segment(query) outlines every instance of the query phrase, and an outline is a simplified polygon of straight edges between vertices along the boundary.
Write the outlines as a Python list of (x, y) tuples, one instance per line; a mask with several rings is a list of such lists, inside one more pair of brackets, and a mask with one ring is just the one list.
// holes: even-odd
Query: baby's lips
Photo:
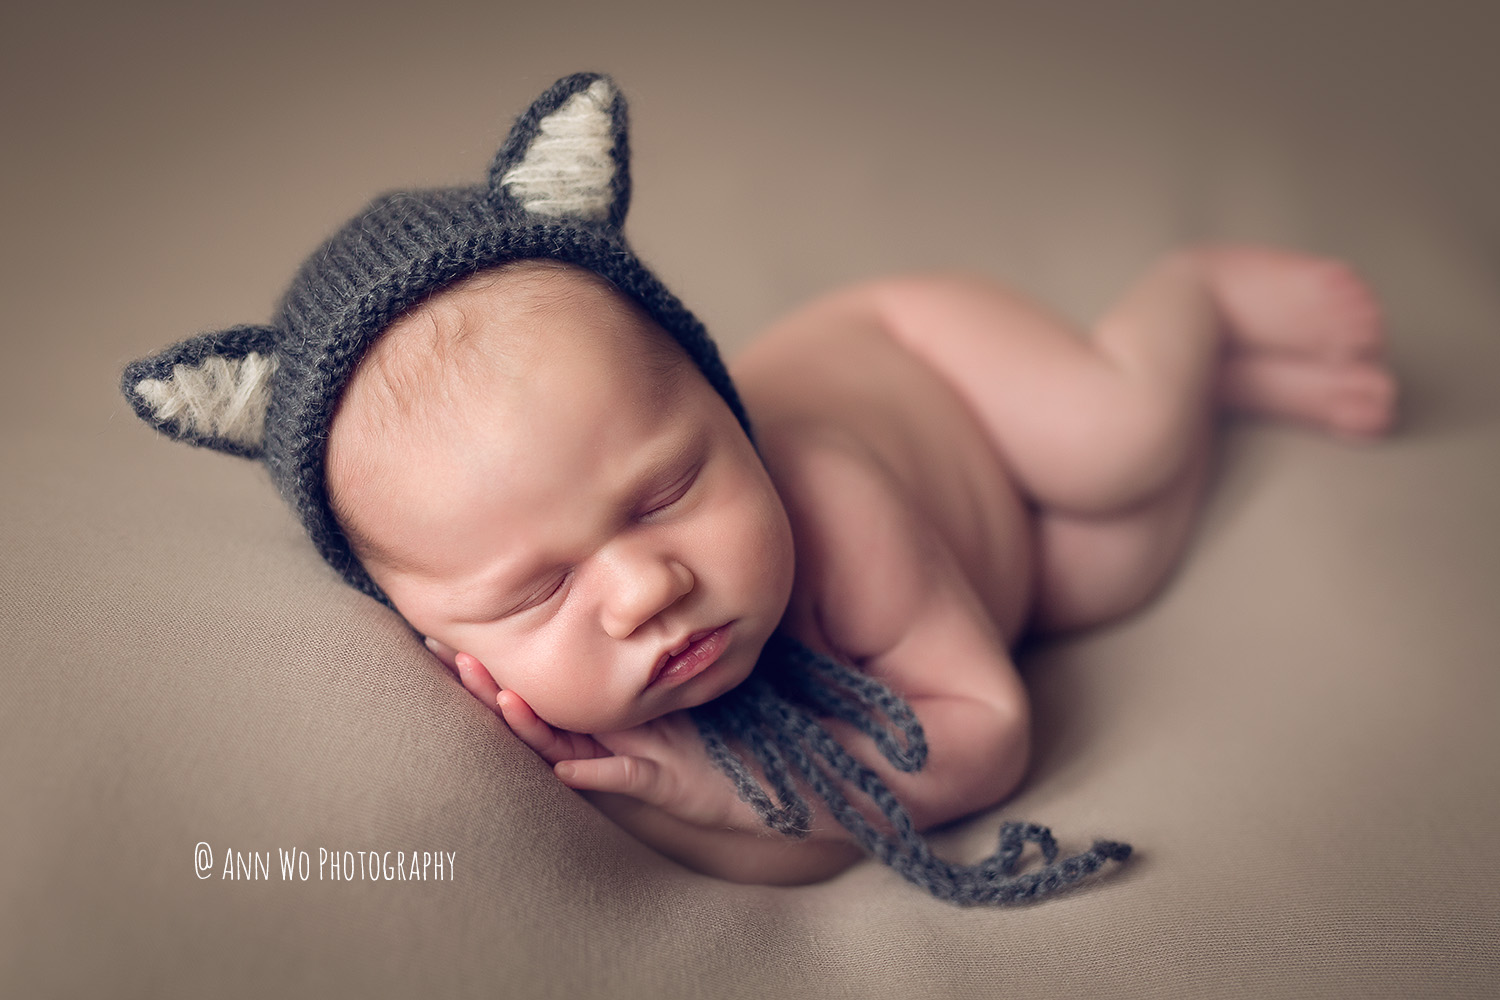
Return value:
[[(657, 661), (650, 683), (655, 684), (663, 681), (666, 674), (673, 669), (672, 664), (679, 655), (693, 649), (704, 640), (729, 630), (734, 622), (727, 622), (720, 625), (695, 632), (665, 652)], [(727, 641), (727, 636), (720, 636), (712, 651), (694, 655), (700, 658), (706, 657), (707, 663), (691, 665), (688, 669), (688, 676), (694, 676), (717, 660), (723, 654)]]

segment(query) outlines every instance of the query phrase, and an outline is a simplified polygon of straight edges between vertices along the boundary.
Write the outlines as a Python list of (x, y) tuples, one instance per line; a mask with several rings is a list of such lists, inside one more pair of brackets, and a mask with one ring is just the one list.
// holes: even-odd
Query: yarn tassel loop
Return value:
[[(806, 705), (816, 713), (838, 719), (857, 728), (873, 741), (886, 760), (904, 773), (913, 773), (925, 766), (928, 750), (924, 730), (908, 703), (880, 682), (829, 657), (816, 653), (802, 643), (776, 633), (767, 644), (767, 650), (781, 668), (770, 674), (781, 694), (789, 700)], [(883, 725), (877, 720), (883, 716), (886, 721)]]
[[(1058, 861), (1058, 844), (1047, 827), (1011, 821), (1002, 825), (996, 853), (974, 865), (955, 864), (936, 857), (902, 805), (878, 775), (847, 752), (820, 723), (814, 713), (849, 722), (873, 738), (888, 761), (904, 771), (918, 770), (926, 760), (926, 741), (919, 722), (905, 701), (885, 686), (788, 638), (775, 637), (756, 672), (736, 689), (692, 712), (712, 760), (732, 779), (738, 793), (771, 829), (791, 837), (806, 837), (813, 813), (798, 789), (798, 782), (812, 789), (834, 819), (870, 854), (937, 898), (959, 905), (998, 905), (1027, 902), (1053, 894), (1097, 871), (1109, 861), (1124, 862), (1131, 854), (1131, 845), (1105, 840), (1096, 841), (1088, 851)], [(843, 792), (847, 788), (864, 797), (885, 820), (891, 833), (879, 831)], [(1027, 844), (1037, 845), (1045, 864), (1034, 872), (1016, 872)], [(767, 793), (731, 742), (747, 749), (773, 791)]]

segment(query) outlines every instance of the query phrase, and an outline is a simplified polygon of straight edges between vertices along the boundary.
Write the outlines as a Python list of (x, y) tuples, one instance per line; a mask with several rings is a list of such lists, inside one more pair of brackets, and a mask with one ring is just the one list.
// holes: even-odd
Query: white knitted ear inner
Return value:
[(614, 175), (612, 121), (609, 109), (614, 91), (605, 80), (596, 80), (589, 88), (572, 96), (559, 109), (540, 122), (538, 131), (524, 158), (503, 175), (501, 182), (527, 211), (545, 216), (602, 219), (608, 215), (612, 199), (611, 184)]
[(145, 379), (136, 383), (135, 392), (151, 406), (155, 417), (161, 421), (175, 420), (179, 432), (219, 438), (243, 447), (259, 447), (263, 441), (265, 420), (269, 399), (269, 380), (277, 365), (277, 357), (252, 352), (241, 357), (211, 356), (198, 365), (174, 364), (171, 379)]

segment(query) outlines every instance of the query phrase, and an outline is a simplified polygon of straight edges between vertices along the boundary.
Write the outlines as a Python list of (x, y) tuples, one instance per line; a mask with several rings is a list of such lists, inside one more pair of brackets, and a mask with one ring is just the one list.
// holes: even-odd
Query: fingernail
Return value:
[(436, 644), (434, 639), (430, 637), (424, 637), (423, 640), (425, 646), (431, 651), (436, 652)]
[(560, 779), (565, 781), (574, 778), (576, 771), (576, 767), (571, 763), (563, 762), (555, 765), (555, 772)]

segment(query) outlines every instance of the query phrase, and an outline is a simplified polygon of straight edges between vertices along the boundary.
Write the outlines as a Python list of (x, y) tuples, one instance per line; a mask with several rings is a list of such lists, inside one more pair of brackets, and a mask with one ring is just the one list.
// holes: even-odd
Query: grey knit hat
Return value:
[(337, 403), (365, 350), (401, 314), (442, 288), (470, 274), (511, 260), (547, 258), (591, 269), (633, 299), (685, 349), (749, 433), (749, 421), (715, 346), (700, 323), (637, 258), (621, 233), (630, 198), (626, 101), (611, 80), (600, 74), (579, 73), (556, 82), (519, 117), (493, 159), (485, 183), (467, 187), (392, 192), (375, 199), (312, 254), (298, 271), (269, 325), (247, 325), (197, 336), (126, 367), (121, 389), (142, 419), (178, 440), (263, 461), (281, 494), (297, 513), (324, 559), (355, 588), (389, 603), (361, 566), (331, 513), (325, 486), (325, 446)]

